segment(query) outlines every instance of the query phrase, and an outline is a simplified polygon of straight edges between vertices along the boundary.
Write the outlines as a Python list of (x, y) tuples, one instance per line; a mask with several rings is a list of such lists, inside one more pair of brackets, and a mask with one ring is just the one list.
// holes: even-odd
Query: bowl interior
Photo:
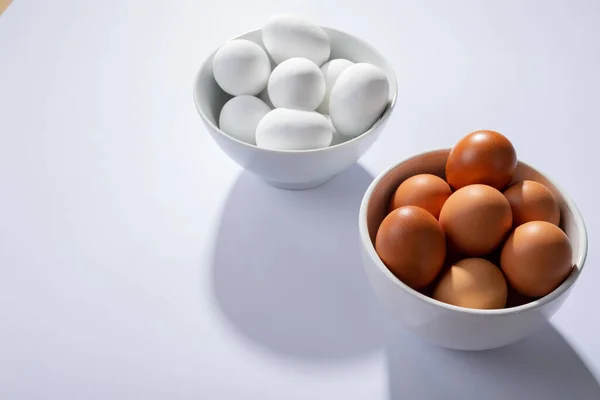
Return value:
[[(445, 178), (445, 164), (451, 149), (445, 149), (419, 155), (402, 162), (386, 171), (373, 182), (370, 195), (366, 201), (366, 227), (370, 241), (370, 252), (376, 259), (380, 268), (384, 269), (390, 278), (396, 281), (405, 289), (420, 297), (427, 297), (411, 289), (402, 283), (392, 274), (387, 269), (381, 260), (377, 257), (374, 246), (377, 229), (387, 214), (389, 202), (394, 191), (404, 180), (416, 174), (429, 173)], [(513, 183), (527, 179), (540, 182), (549, 188), (557, 198), (561, 213), (561, 220), (560, 225), (569, 237), (573, 250), (573, 270), (570, 276), (555, 291), (541, 299), (531, 303), (538, 303), (546, 299), (560, 294), (572, 284), (583, 268), (587, 251), (587, 240), (584, 222), (580, 213), (574, 203), (553, 183), (541, 173), (524, 163), (519, 162)], [(478, 310), (482, 312), (503, 311), (501, 310)], [(434, 303), (443, 304), (430, 298)]]
[[(377, 50), (362, 40), (343, 32), (333, 29), (323, 27), (329, 37), (331, 44), (331, 59), (344, 58), (354, 62), (366, 62), (371, 63), (383, 69), (390, 84), (389, 106), (380, 118), (384, 118), (391, 110), (391, 105), (395, 101), (397, 89), (397, 81), (392, 68)], [(198, 111), (218, 130), (218, 118), (223, 105), (232, 97), (226, 93), (219, 87), (214, 79), (212, 67), (212, 62), (216, 49), (202, 65), (195, 82), (194, 95)], [(264, 48), (261, 29), (257, 29), (238, 36), (233, 39), (244, 39), (252, 41)]]

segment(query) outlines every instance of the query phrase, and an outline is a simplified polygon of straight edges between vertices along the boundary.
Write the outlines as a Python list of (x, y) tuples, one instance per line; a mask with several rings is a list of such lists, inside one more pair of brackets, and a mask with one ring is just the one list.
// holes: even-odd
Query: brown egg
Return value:
[(523, 295), (531, 297), (538, 297), (546, 295), (551, 292), (560, 285), (572, 270), (572, 249), (567, 235), (557, 226), (545, 221), (532, 221), (518, 226), (506, 242), (502, 250), (500, 262), (501, 267), (510, 285)]
[(546, 221), (558, 225), (560, 221), (560, 210), (556, 199), (552, 192), (543, 184), (530, 180), (526, 180), (514, 184), (504, 191), (504, 195), (510, 203), (513, 215), (513, 224), (515, 227), (527, 222), (534, 221)]
[(464, 187), (453, 193), (448, 199), (442, 208), (439, 220), (450, 246), (454, 247), (458, 252), (470, 256), (482, 256), (490, 253), (501, 244), (512, 226), (512, 213), (507, 199), (497, 190), (489, 186), (476, 184)]
[(375, 247), (379, 256), (391, 272), (411, 288), (418, 289), (423, 288), (433, 281), (443, 266), (446, 251), (446, 247), (444, 234), (438, 222), (430, 213), (423, 209), (415, 206), (405, 206), (394, 210), (385, 217), (377, 232)]
[(507, 285), (504, 277), (501, 271), (493, 263), (481, 258), (468, 258), (453, 264), (444, 274), (439, 281), (433, 293), (433, 298), (446, 303), (458, 306), (477, 309), (499, 309), (505, 306), (507, 299)]
[(485, 184), (502, 191), (513, 179), (517, 164), (517, 156), (514, 147), (506, 137), (494, 131), (483, 130), (471, 133), (460, 140), (453, 148), (448, 157), (446, 165), (446, 179), (452, 188), (456, 190), (471, 184)]
[(418, 206), (428, 211), (437, 219), (441, 209), (446, 200), (453, 193), (448, 183), (438, 176), (430, 174), (420, 174), (411, 177), (404, 181), (396, 190), (391, 200), (390, 209), (391, 210), (408, 205)]

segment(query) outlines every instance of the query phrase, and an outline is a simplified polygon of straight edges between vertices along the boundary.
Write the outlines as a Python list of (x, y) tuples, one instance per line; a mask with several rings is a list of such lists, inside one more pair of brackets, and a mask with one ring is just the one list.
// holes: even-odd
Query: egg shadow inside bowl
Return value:
[(388, 345), (387, 350), (390, 399), (485, 399), (489, 400), (522, 399), (539, 399), (554, 400), (575, 399), (582, 400), (600, 399), (600, 387), (597, 380), (573, 348), (550, 324), (546, 323), (537, 333), (512, 345), (492, 350), (474, 352), (450, 350), (430, 345), (406, 332), (399, 333)]
[(382, 327), (385, 323), (385, 316), (369, 286), (362, 268), (359, 247), (357, 217), (362, 196), (373, 178), (360, 164), (356, 164), (324, 185), (307, 191), (295, 192), (273, 188), (247, 172), (242, 173), (232, 189), (224, 208), (214, 251), (212, 284), (215, 298), (222, 313), (235, 329), (253, 342), (271, 351), (291, 357), (322, 361), (359, 356), (384, 347), (385, 339)]

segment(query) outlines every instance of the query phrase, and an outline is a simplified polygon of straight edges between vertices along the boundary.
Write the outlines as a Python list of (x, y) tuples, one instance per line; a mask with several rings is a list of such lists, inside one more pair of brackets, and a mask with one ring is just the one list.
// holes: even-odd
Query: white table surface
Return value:
[[(600, 1), (483, 1), (315, 0), (300, 2), (278, 0), (96, 1), (58, 0), (16, 0), (0, 18), (0, 399), (594, 399), (600, 398), (600, 312), (600, 271), (597, 267), (596, 238), (600, 228), (598, 122), (600, 83)], [(397, 160), (433, 148), (448, 147), (467, 132), (483, 128), (499, 130), (511, 138), (521, 158), (548, 173), (572, 195), (586, 218), (590, 242), (589, 261), (573, 293), (548, 326), (532, 337), (505, 349), (478, 353), (455, 352), (433, 347), (399, 328), (380, 307), (363, 275), (357, 244), (356, 220), (359, 202), (372, 177)], [(202, 60), (227, 38), (261, 25), (273, 12), (299, 11), (316, 22), (345, 30), (369, 41), (391, 60), (399, 79), (399, 103), (382, 137), (359, 163), (319, 190), (288, 192), (272, 188), (244, 172), (221, 152), (204, 130), (192, 101), (192, 79)]]

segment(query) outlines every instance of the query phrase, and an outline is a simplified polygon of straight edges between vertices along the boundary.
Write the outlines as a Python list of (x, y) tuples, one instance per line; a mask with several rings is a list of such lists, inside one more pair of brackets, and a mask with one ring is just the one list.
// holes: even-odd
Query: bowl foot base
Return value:
[(334, 176), (324, 179), (306, 182), (280, 182), (264, 180), (269, 184), (275, 187), (286, 190), (304, 190), (308, 189), (315, 188), (324, 184), (331, 180)]

